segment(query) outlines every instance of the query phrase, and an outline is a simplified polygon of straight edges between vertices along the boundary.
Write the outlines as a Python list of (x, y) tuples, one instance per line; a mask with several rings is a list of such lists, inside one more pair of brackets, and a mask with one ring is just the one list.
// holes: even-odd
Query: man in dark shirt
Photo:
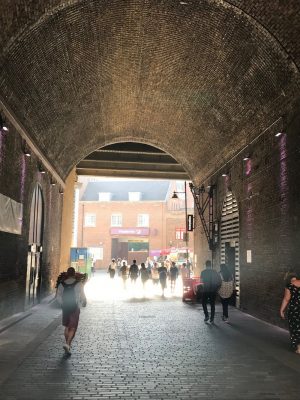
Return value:
[(133, 263), (130, 267), (129, 272), (129, 276), (131, 280), (132, 283), (135, 283), (139, 274), (139, 269), (137, 263), (136, 265), (136, 260), (133, 260)]
[[(211, 261), (207, 260), (205, 264), (206, 268), (201, 272), (201, 281), (203, 285), (202, 304), (205, 317), (204, 321), (207, 322), (210, 320), (211, 324), (214, 322), (215, 308), (215, 303), (217, 292), (221, 284), (221, 280), (220, 276), (216, 271), (212, 269)], [(209, 300), (211, 308), (211, 314), (209, 319), (209, 314), (207, 308), (207, 304)]]
[(159, 276), (159, 280), (161, 285), (162, 291), (162, 297), (164, 297), (164, 292), (166, 288), (167, 274), (168, 272), (166, 266), (165, 267), (163, 263), (162, 264), (158, 269)]
[(179, 272), (178, 267), (177, 267), (175, 262), (172, 262), (172, 264), (170, 268), (170, 274), (171, 288), (171, 292), (174, 292), (177, 278), (178, 278), (178, 274)]

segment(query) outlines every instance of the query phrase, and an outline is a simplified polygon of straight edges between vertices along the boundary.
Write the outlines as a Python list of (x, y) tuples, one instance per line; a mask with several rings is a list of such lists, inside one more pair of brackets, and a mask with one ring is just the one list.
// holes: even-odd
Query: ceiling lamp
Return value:
[(39, 165), (38, 169), (41, 174), (45, 174), (46, 172), (43, 166), (44, 165), (39, 164)]
[(5, 119), (3, 118), (1, 112), (0, 114), (0, 131), (5, 131), (7, 132), (9, 130), (7, 124), (5, 123)]

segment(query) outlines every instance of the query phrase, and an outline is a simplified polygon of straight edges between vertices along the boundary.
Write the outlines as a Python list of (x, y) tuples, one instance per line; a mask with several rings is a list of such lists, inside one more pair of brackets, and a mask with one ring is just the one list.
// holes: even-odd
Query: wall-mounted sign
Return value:
[(194, 215), (190, 214), (187, 216), (188, 220), (187, 218), (188, 231), (193, 231), (194, 227)]
[(246, 252), (247, 256), (247, 263), (252, 263), (252, 251), (251, 250), (247, 250), (247, 254)]
[(117, 235), (136, 236), (149, 236), (149, 228), (110, 228), (110, 234), (113, 235)]
[(23, 208), (22, 204), (17, 202), (6, 196), (0, 193), (0, 231), (8, 232), (11, 233), (21, 235), (22, 231)]

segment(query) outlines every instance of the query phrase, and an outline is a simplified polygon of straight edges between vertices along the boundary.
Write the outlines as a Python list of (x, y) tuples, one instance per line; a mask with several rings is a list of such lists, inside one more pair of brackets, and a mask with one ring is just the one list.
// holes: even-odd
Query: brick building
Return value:
[[(82, 189), (78, 208), (77, 247), (88, 247), (93, 254), (98, 268), (106, 268), (112, 258), (126, 259), (130, 263), (135, 258), (139, 263), (145, 262), (148, 256), (152, 259), (167, 256), (182, 261), (186, 254), (185, 232), (186, 230), (184, 181), (118, 180), (102, 180), (97, 182), (85, 182)], [(193, 200), (190, 192), (187, 191), (187, 213), (193, 214)], [(193, 258), (193, 233), (189, 232), (188, 242), (189, 258)], [(178, 199), (171, 199), (174, 191), (178, 191)]]

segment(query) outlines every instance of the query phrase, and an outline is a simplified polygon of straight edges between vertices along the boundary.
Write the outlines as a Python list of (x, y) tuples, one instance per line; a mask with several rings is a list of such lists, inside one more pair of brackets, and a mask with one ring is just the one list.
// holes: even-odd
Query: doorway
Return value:
[(40, 186), (37, 184), (33, 193), (31, 205), (30, 218), (29, 238), (28, 245), (27, 268), (26, 291), (26, 305), (29, 307), (40, 301), (41, 278), (42, 252), (43, 248), (42, 247), (44, 224), (44, 205), (42, 193)]

